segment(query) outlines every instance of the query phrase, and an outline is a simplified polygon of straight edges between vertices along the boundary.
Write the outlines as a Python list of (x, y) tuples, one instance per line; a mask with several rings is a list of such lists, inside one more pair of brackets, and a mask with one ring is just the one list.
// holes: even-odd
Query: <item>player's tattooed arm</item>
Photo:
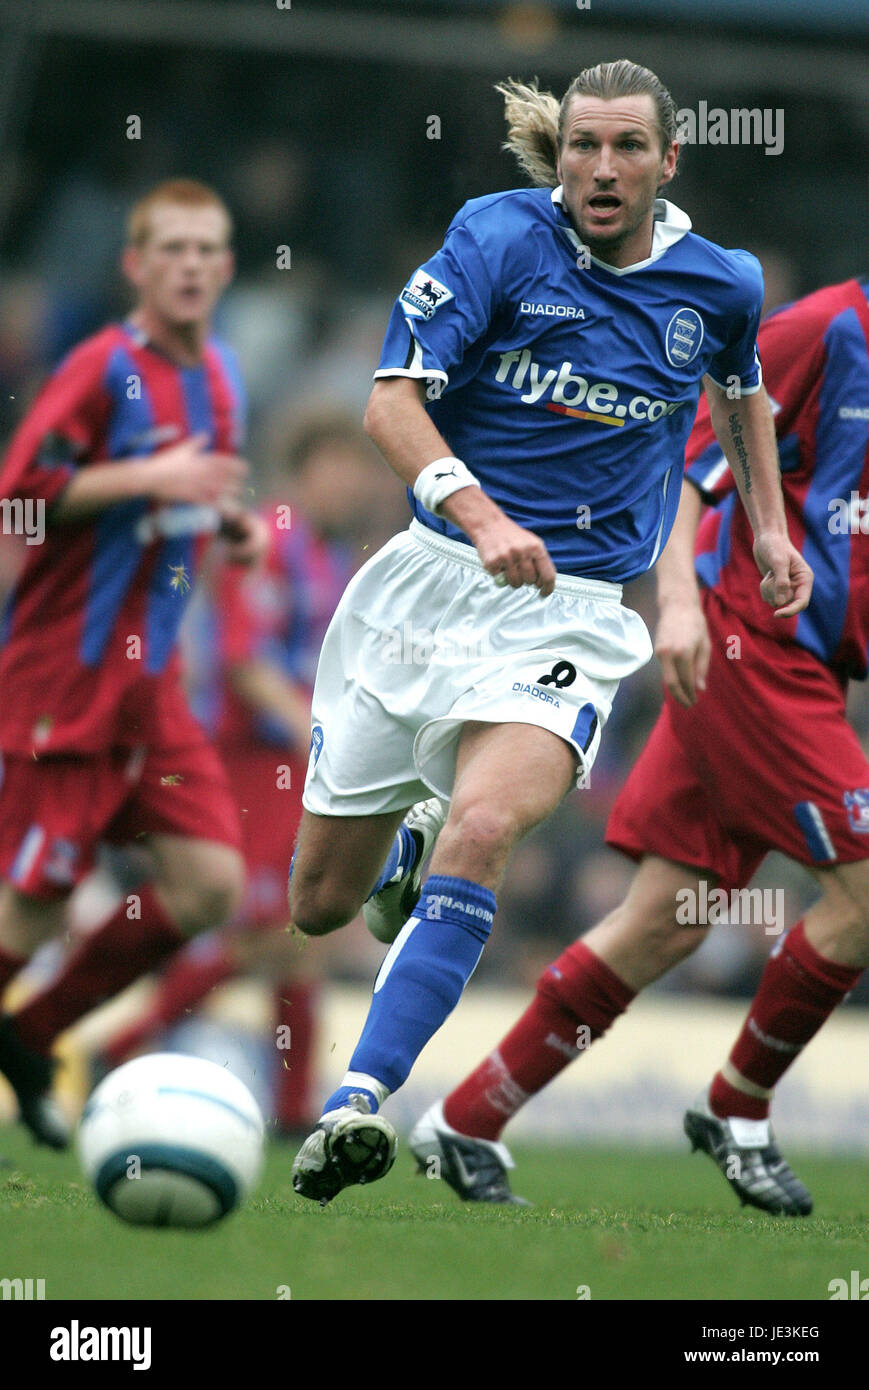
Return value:
[(778, 617), (793, 617), (806, 607), (811, 595), (812, 575), (809, 567), (791, 543), (788, 535), (773, 419), (765, 388), (732, 399), (707, 376), (705, 382), (713, 428), (729, 464), (754, 535), (754, 556), (762, 577), (760, 588), (763, 600), (773, 606)]
[(743, 437), (742, 427), (739, 414), (734, 410), (727, 419), (734, 451), (736, 456), (743, 481), (745, 493), (750, 493), (752, 487), (750, 466)]

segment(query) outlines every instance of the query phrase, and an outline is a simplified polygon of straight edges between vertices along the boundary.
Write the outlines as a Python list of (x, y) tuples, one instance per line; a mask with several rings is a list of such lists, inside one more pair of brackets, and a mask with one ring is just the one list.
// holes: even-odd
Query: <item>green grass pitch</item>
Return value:
[(46, 1299), (271, 1300), (576, 1300), (587, 1287), (591, 1300), (776, 1299), (828, 1300), (828, 1283), (857, 1269), (869, 1274), (869, 1159), (808, 1157), (794, 1166), (815, 1193), (817, 1215), (801, 1220), (776, 1219), (742, 1208), (707, 1158), (686, 1151), (579, 1148), (518, 1149), (514, 1188), (534, 1201), (532, 1210), (466, 1207), (441, 1182), (414, 1175), (405, 1146), (390, 1176), (368, 1189), (350, 1188), (325, 1209), (296, 1197), (289, 1184), (292, 1149), (272, 1145), (262, 1185), (244, 1210), (204, 1233), (129, 1228), (102, 1209), (79, 1173), (74, 1156), (37, 1149), (16, 1129), (0, 1130), (0, 1278), (45, 1278)]

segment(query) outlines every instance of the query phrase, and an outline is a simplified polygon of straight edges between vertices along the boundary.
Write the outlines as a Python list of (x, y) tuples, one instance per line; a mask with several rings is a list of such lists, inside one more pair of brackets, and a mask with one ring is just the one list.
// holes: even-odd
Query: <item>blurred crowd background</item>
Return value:
[[(725, 245), (746, 247), (764, 262), (769, 309), (830, 282), (868, 271), (864, 250), (869, 214), (869, 84), (865, 82), (869, 5), (853, 0), (708, 3), (659, 0), (523, 3), (334, 3), (330, 0), (147, 0), (52, 4), (0, 2), (0, 442), (7, 440), (49, 368), (79, 339), (126, 311), (129, 300), (117, 267), (127, 208), (151, 184), (170, 176), (192, 176), (215, 186), (234, 216), (237, 277), (221, 306), (218, 329), (239, 354), (250, 400), (249, 456), (259, 497), (293, 495), (287, 467), (300, 421), (327, 407), (361, 419), (392, 301), (418, 263), (439, 246), (446, 226), (464, 199), (524, 182), (501, 144), (505, 132), (497, 79), (536, 76), (560, 97), (578, 69), (622, 55), (653, 67), (669, 87), (679, 108), (751, 106), (783, 112), (784, 148), (688, 146), (668, 196), (690, 213), (696, 230)], [(544, 962), (621, 900), (632, 868), (603, 845), (605, 817), (660, 708), (659, 672), (654, 662), (622, 688), (588, 791), (577, 793), (515, 854), (478, 980), (530, 985)], [(773, 938), (757, 928), (720, 925), (697, 955), (657, 988), (750, 995)], [(375, 511), (360, 520), (360, 555), (408, 522), (404, 491), (384, 467)], [(814, 895), (810, 878), (773, 856), (757, 882), (785, 889), (788, 925)], [(337, 977), (369, 979), (378, 949), (358, 934), (331, 952), (330, 969)], [(626, 598), (654, 624), (653, 585), (644, 580)], [(0, 537), (0, 586), (15, 574), (16, 546)], [(861, 735), (869, 737), (869, 702), (861, 688), (850, 699)]]

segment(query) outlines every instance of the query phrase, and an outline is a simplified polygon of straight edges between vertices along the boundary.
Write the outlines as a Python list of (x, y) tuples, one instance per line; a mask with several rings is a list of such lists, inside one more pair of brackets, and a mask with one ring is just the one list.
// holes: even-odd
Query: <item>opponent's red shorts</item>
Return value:
[(745, 626), (712, 590), (703, 599), (713, 649), (706, 688), (693, 708), (685, 710), (669, 697), (646, 745), (615, 804), (607, 828), (606, 841), (637, 860), (647, 853), (714, 872), (725, 890), (745, 887), (769, 851), (777, 850), (802, 863), (821, 867), (869, 858), (869, 766), (858, 739), (846, 719), (844, 690), (832, 672), (801, 646), (780, 643)]
[(302, 810), (302, 794), (307, 768), (307, 756), (301, 757), (281, 747), (252, 742), (243, 744), (220, 744), (220, 752), (240, 814), (247, 879), (245, 898), (236, 920), (239, 929), (266, 928), (288, 921), (287, 896), (287, 876)]
[(241, 848), (241, 833), (237, 808), (220, 759), (190, 712), (180, 687), (159, 692), (160, 721), (149, 729), (149, 743), (113, 747), (94, 755), (50, 755), (39, 758), (5, 754), (0, 761), (0, 876), (21, 892), (47, 901), (63, 897), (91, 870), (101, 841), (125, 844), (149, 834), (166, 834), (214, 841)]

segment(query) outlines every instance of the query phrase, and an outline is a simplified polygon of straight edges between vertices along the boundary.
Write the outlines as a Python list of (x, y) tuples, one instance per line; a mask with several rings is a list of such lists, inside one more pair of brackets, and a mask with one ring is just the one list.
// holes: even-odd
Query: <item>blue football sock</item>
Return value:
[(381, 873), (368, 896), (370, 898), (382, 888), (392, 881), (396, 881), (415, 866), (420, 847), (419, 842), (403, 822), (397, 832)]
[[(477, 964), (492, 926), (496, 904), (494, 894), (478, 883), (443, 875), (431, 875), (423, 884), (418, 907), (389, 950), (375, 982), (371, 1006), (360, 1040), (349, 1063), (352, 1074), (374, 1078), (393, 1093), (406, 1079), (420, 1051), (452, 1012)], [(324, 1109), (334, 1108), (335, 1097), (346, 1098), (346, 1086), (328, 1100)]]

